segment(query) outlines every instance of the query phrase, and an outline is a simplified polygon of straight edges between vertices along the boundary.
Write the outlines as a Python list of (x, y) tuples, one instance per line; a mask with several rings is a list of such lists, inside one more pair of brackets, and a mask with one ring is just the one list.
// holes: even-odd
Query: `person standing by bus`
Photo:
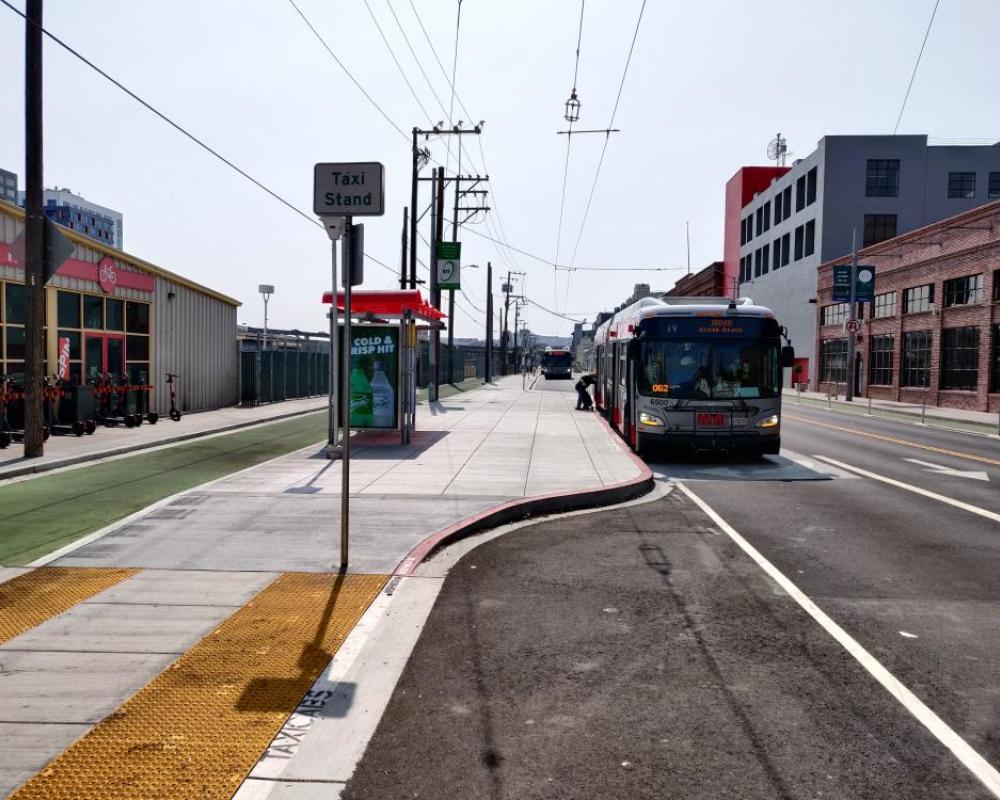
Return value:
[(596, 382), (596, 376), (592, 374), (584, 374), (575, 385), (578, 397), (577, 401), (576, 410), (592, 410), (593, 406), (593, 401), (589, 393), (588, 387)]

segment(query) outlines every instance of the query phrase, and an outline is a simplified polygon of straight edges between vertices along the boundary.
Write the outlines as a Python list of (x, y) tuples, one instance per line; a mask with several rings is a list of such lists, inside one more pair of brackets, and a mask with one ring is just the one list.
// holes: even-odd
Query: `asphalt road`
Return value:
[(370, 745), (342, 796), (346, 798), (822, 798), (983, 798), (989, 795), (935, 739), (688, 500), (676, 489), (667, 498), (644, 505), (547, 522), (505, 535), (472, 551), (453, 568)]
[[(992, 796), (964, 765), (691, 501), (677, 489), (663, 501), (544, 523), (509, 534), (475, 549), (452, 571), (370, 747), (343, 797), (951, 798)], [(674, 458), (650, 465), (662, 479), (680, 479), (994, 768), (1000, 766), (1000, 450), (998, 440), (787, 405), (784, 412), (782, 456), (756, 460)], [(572, 382), (541, 380), (536, 390), (572, 391)]]

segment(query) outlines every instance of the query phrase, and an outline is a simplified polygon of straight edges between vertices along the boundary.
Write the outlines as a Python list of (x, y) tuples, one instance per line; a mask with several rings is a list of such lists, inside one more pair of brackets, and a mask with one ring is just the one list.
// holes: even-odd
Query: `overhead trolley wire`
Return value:
[(940, 0), (935, 0), (935, 2), (925, 33), (909, 82), (897, 120), (893, 132), (893, 136), (897, 133), (918, 69), (938, 8)]
[[(557, 237), (554, 261), (558, 264), (561, 246), (561, 238), (564, 216), (566, 194), (567, 190), (573, 128), (573, 120), (568, 118), (568, 126), (564, 167), (561, 192), (560, 207), (557, 228)], [(581, 7), (578, 31), (578, 39), (575, 54), (574, 73), (572, 95), (575, 97), (582, 40), (582, 31), (585, 7), (585, 0), (581, 0)], [(558, 308), (558, 271), (554, 270), (553, 274), (554, 288), (554, 302)], [(566, 290), (568, 298), (569, 280), (568, 276)]]
[[(601, 152), (578, 235), (570, 262), (571, 267), (575, 262), (578, 250), (589, 214), (601, 171), (610, 138), (610, 133), (606, 133), (606, 137)], [(613, 128), (620, 102), (626, 78), (628, 73), (638, 34), (646, 5), (646, 0), (642, 0), (642, 2), (618, 90), (615, 102), (608, 126), (608, 130)]]

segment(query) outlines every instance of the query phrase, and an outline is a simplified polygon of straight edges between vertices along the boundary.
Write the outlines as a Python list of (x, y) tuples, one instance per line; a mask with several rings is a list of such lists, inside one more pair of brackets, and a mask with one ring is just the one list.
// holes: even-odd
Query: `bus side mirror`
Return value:
[(794, 366), (795, 358), (794, 348), (789, 345), (781, 347), (781, 364), (782, 368), (790, 368)]

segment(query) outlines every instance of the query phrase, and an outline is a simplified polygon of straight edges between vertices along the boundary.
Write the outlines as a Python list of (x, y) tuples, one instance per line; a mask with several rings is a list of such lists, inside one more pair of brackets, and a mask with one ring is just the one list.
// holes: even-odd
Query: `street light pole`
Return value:
[(487, 267), (486, 308), (486, 343), (485, 354), (484, 383), (492, 383), (493, 328), (493, 307), (492, 284), (492, 264), (488, 260)]
[[(856, 225), (852, 230), (852, 254), (850, 276), (850, 287), (848, 319), (854, 319), (857, 305), (856, 288), (858, 268), (857, 249), (856, 245), (857, 231)], [(854, 396), (855, 380), (856, 334), (848, 331), (848, 348), (847, 363), (848, 371), (845, 395), (845, 401), (851, 402)]]

